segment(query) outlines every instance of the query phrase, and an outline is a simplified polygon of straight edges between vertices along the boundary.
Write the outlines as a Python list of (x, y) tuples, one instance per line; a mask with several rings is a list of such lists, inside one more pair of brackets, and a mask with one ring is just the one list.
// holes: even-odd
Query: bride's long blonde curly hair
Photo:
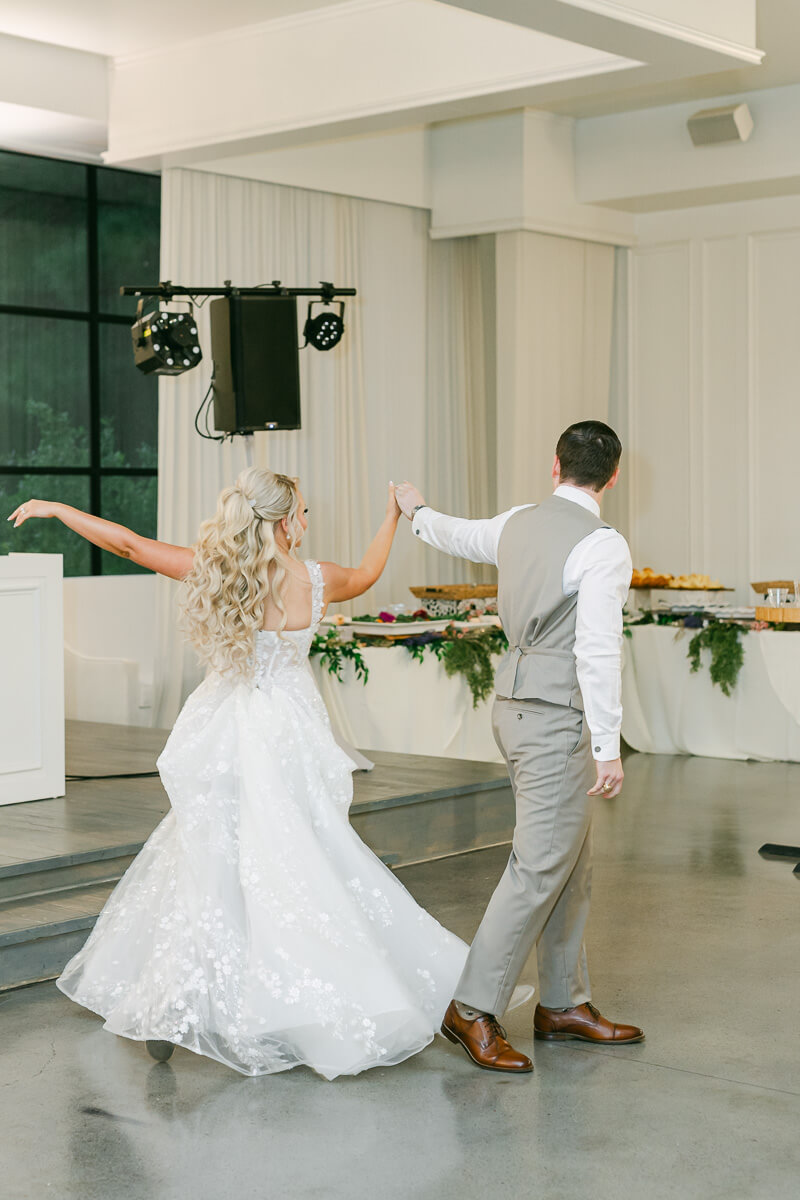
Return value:
[(290, 557), (303, 533), (298, 517), (300, 499), (296, 480), (263, 468), (251, 467), (242, 471), (234, 485), (221, 491), (215, 516), (202, 524), (194, 550), (193, 568), (183, 581), (180, 626), (195, 647), (202, 662), (223, 673), (246, 678), (252, 674), (256, 631), (262, 628), (266, 602), (270, 597), (281, 615), (278, 632), (282, 634), (287, 622), (285, 603), (287, 573), (276, 543), (275, 531), (282, 519), (287, 518)]

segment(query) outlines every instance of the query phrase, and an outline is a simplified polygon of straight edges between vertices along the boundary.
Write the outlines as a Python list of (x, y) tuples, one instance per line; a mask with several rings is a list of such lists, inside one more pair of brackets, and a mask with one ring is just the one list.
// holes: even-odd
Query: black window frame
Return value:
[[(136, 175), (140, 173), (88, 163), (78, 163), (86, 172), (87, 267), (88, 277), (88, 309), (84, 310), (8, 304), (0, 303), (0, 314), (28, 316), (82, 322), (88, 327), (89, 443), (89, 462), (86, 466), (60, 467), (13, 465), (0, 465), (0, 475), (19, 476), (79, 476), (89, 479), (90, 499), (90, 513), (102, 516), (102, 479), (109, 477), (158, 477), (158, 467), (103, 467), (101, 457), (100, 332), (102, 325), (133, 326), (134, 315), (100, 313), (99, 301), (98, 173), (106, 171)], [(103, 550), (90, 542), (90, 561), (91, 577), (102, 575)], [(62, 161), (51, 156), (26, 154), (15, 150), (6, 150), (21, 157)]]

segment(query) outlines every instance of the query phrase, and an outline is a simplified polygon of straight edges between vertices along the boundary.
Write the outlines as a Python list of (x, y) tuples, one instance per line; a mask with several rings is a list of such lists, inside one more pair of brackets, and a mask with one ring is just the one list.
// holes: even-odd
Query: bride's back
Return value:
[[(285, 631), (306, 630), (312, 623), (312, 586), (308, 571), (304, 563), (293, 559), (281, 564), (285, 571), (284, 579), (279, 585), (286, 616)], [(283, 615), (275, 601), (273, 582), (276, 572), (276, 563), (271, 563), (269, 568), (270, 582), (270, 592), (264, 607), (263, 630), (279, 630)]]

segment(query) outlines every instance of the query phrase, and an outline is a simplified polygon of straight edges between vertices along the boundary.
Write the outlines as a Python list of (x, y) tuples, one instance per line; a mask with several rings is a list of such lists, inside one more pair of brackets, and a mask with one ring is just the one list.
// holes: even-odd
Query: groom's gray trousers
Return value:
[(493, 712), (494, 736), (507, 764), (516, 804), (516, 821), (511, 856), (474, 939), (454, 997), (468, 1006), (500, 1016), (506, 1010), (514, 987), (533, 947), (537, 945), (540, 1001), (547, 1008), (569, 1008), (590, 999), (584, 937), (591, 892), (591, 798), (586, 794), (595, 779), (588, 727), (582, 710), (542, 701), (497, 698)]

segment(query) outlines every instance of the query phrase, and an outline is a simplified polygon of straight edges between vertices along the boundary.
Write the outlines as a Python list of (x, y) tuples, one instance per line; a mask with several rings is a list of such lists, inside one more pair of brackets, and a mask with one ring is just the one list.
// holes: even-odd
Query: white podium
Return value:
[(0, 805), (60, 796), (65, 794), (63, 596), (63, 564), (62, 555), (13, 554), (0, 557)]

